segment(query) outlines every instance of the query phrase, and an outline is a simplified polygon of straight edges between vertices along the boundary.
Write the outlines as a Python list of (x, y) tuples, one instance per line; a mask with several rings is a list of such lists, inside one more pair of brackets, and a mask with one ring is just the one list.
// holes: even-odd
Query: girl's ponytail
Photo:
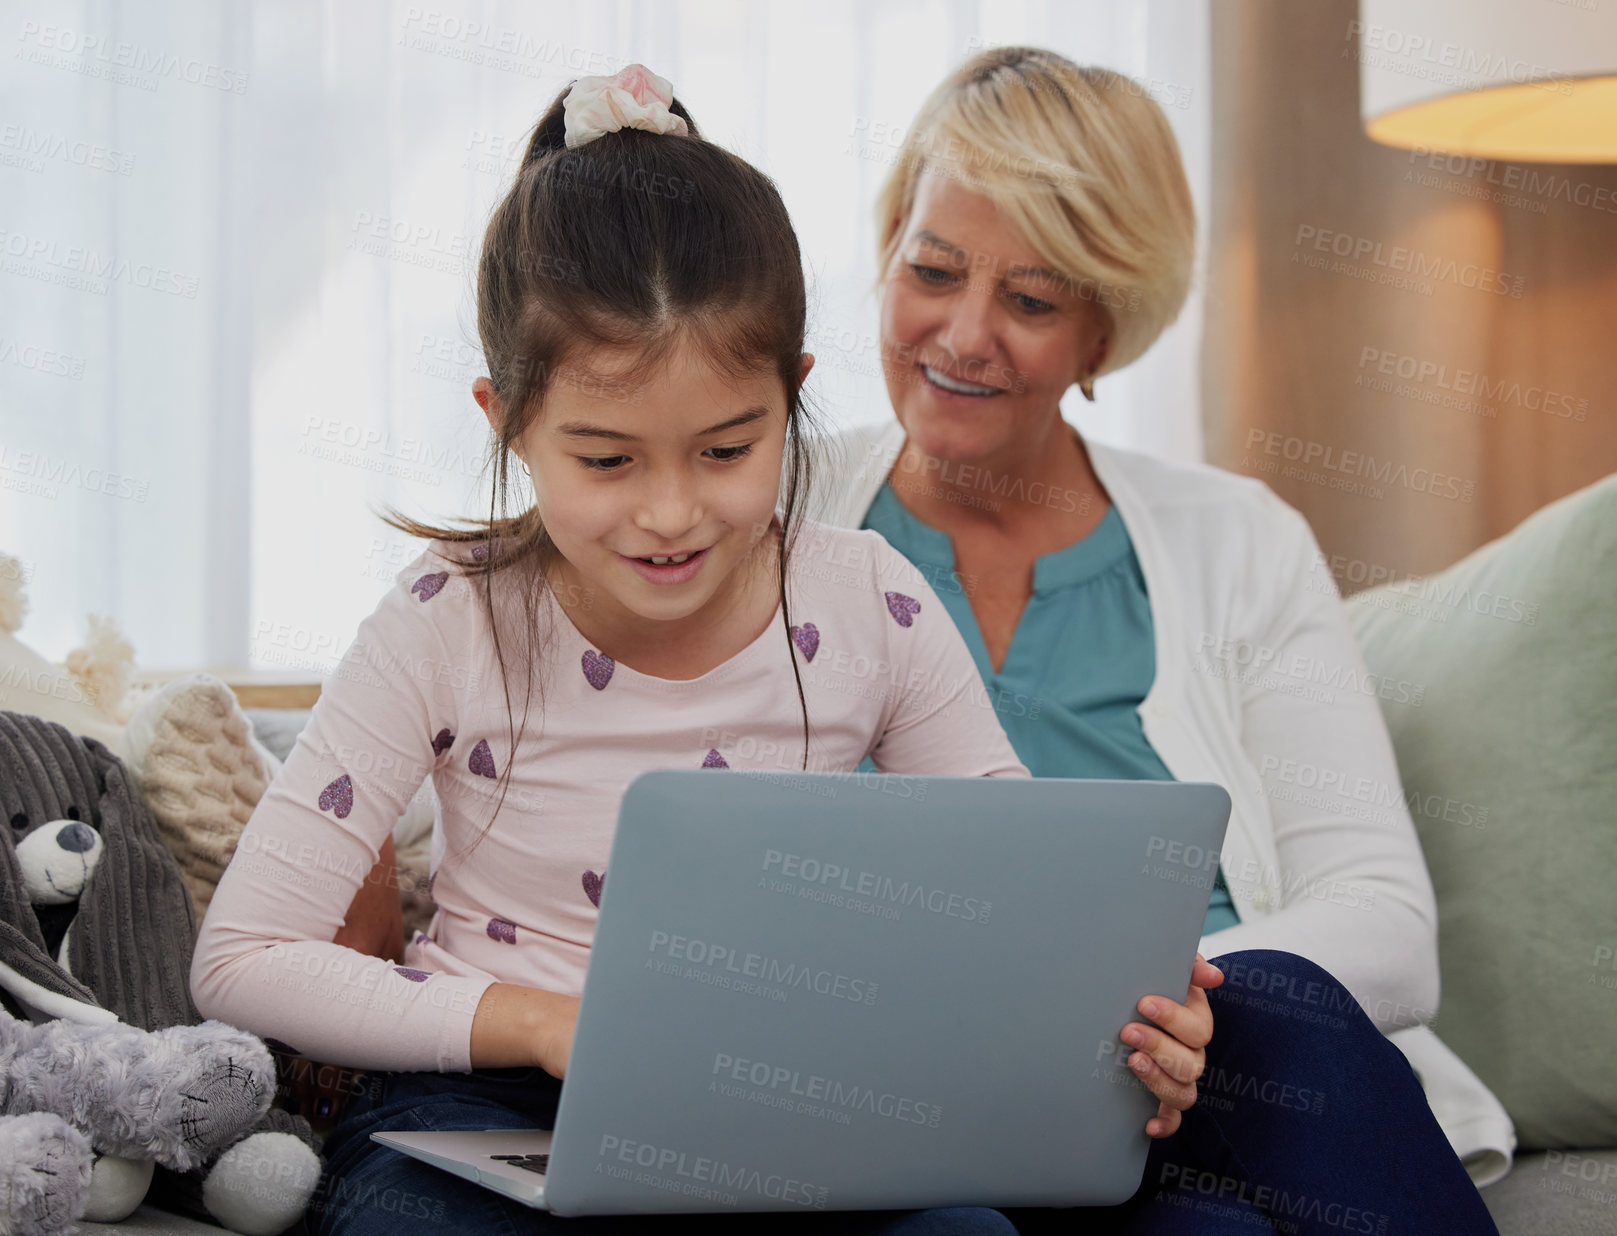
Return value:
[(558, 98), (550, 107), (535, 127), (524, 154), (518, 175), (526, 173), (530, 166), (549, 154), (565, 149), (565, 117)]

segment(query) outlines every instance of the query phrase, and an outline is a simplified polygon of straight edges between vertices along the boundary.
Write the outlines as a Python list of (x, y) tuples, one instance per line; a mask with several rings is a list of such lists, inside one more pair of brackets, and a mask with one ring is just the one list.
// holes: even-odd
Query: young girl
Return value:
[[(354, 1096), (327, 1145), (328, 1168), (309, 1220), (318, 1232), (557, 1230), (658, 1230), (679, 1220), (561, 1221), (374, 1144), (371, 1129), (531, 1127), (553, 1119), (600, 901), (611, 894), (607, 862), (621, 792), (639, 772), (661, 768), (854, 770), (867, 755), (882, 771), (963, 776), (1028, 776), (985, 699), (969, 651), (924, 577), (877, 534), (802, 524), (805, 291), (797, 243), (778, 193), (758, 170), (700, 137), (665, 82), (636, 65), (616, 78), (582, 80), (539, 121), (514, 185), (488, 225), (478, 276), (478, 325), (490, 373), (473, 387), (496, 438), (495, 495), (506, 493), (508, 452), (532, 476), (533, 506), (456, 530), (391, 517), (390, 524), (432, 540), (360, 628), (289, 758), (256, 810), (211, 906), (196, 949), (191, 982), (198, 1009), (263, 1035), (279, 1050), (384, 1073), (381, 1086)], [(397, 818), (428, 774), (438, 794), (431, 888), (439, 911), (397, 966), (331, 942)], [(1191, 1101), (1211, 1023), (1204, 995), (1193, 988), (1187, 1006), (1165, 998), (1133, 1063), (1164, 1104), (1147, 1131), (1165, 1136)], [(702, 1229), (1010, 1232), (993, 1210), (803, 1216), (702, 1216)], [(1202, 962), (1197, 982), (1219, 981)]]

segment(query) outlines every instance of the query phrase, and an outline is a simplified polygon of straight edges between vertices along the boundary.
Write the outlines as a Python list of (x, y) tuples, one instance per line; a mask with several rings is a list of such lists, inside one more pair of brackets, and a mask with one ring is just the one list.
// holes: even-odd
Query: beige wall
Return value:
[[(1213, 0), (1213, 171), (1203, 383), (1209, 461), (1264, 480), (1308, 517), (1347, 594), (1375, 571), (1402, 575), (1439, 570), (1547, 503), (1617, 470), (1617, 167), (1495, 163), (1459, 169), (1369, 142), (1359, 126), (1354, 0)], [(1418, 373), (1413, 381), (1380, 372), (1383, 358)], [(1527, 406), (1545, 394), (1564, 415)], [(1479, 279), (1520, 296), (1462, 285)], [(1436, 274), (1395, 269), (1419, 261)]]

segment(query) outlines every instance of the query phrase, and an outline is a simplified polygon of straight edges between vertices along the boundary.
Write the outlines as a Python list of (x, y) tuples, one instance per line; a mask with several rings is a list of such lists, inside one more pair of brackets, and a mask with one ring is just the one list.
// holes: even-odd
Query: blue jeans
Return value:
[(1214, 959), (1227, 980), (1209, 994), (1216, 1024), (1198, 1097), (1175, 1136), (1153, 1141), (1140, 1189), (1130, 1201), (1117, 1207), (994, 1211), (983, 1209), (562, 1219), (521, 1205), (372, 1142), (370, 1131), (552, 1127), (561, 1084), (538, 1068), (371, 1075), (369, 1088), (353, 1097), (325, 1146), (327, 1169), (307, 1215), (316, 1236), (401, 1236), (406, 1232), (448, 1233), (819, 1232), (920, 1236), (949, 1233), (1118, 1233), (1130, 1236), (1254, 1236), (1275, 1231), (1290, 1236), (1498, 1235), (1487, 1209), (1437, 1124), (1404, 1055), (1381, 1035), (1350, 995), (1323, 970), (1294, 954), (1251, 950)]
[(1328, 972), (1301, 957), (1283, 952), (1253, 949), (1212, 959), (1226, 975), (1224, 984), (1208, 992), (1215, 1028), (1196, 1103), (1173, 1136), (1153, 1141), (1139, 1191), (1123, 1206), (1069, 1210), (1006, 1210), (1024, 1236), (1073, 1231), (1134, 1236), (1247, 1236), (1272, 1232), (1293, 1236), (1396, 1236), (1499, 1236), (1484, 1202), (1436, 1121), (1408, 1061)]

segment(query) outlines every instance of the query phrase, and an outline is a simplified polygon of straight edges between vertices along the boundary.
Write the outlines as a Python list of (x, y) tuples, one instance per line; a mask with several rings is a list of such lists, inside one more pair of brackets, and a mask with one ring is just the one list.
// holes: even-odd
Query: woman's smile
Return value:
[(924, 364), (919, 366), (920, 373), (934, 391), (943, 395), (979, 399), (992, 397), (1004, 393), (1003, 389), (970, 382), (951, 376), (939, 369)]

